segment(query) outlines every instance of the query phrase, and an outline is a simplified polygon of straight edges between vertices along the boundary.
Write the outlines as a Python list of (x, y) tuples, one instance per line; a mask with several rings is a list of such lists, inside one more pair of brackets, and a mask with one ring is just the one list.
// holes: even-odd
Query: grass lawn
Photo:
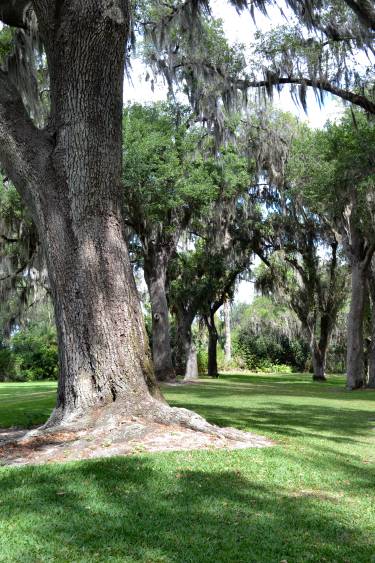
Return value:
[[(307, 376), (289, 375), (226, 375), (217, 380), (202, 380), (200, 384), (164, 389), (171, 404), (192, 408), (217, 424), (234, 426), (271, 437), (278, 443), (272, 448), (229, 451), (203, 451), (159, 454), (24, 468), (0, 468), (0, 561), (39, 562), (49, 561), (68, 562), (112, 561), (125, 562), (232, 562), (281, 563), (330, 562), (375, 563), (375, 391), (345, 392), (342, 378), (333, 376), (328, 384), (312, 383)], [(0, 426), (35, 424), (45, 419), (53, 404), (54, 386), (51, 382), (32, 384), (0, 384)]]

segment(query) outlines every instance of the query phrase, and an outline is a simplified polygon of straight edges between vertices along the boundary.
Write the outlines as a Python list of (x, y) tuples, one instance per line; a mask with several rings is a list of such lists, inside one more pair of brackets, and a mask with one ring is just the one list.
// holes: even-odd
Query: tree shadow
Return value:
[[(340, 506), (340, 497), (316, 491), (294, 491), (285, 487), (264, 484), (249, 478), (239, 469), (199, 470), (184, 456), (167, 456), (119, 458), (56, 466), (34, 467), (0, 471), (2, 498), (2, 528), (4, 535), (0, 542), (6, 561), (82, 561), (215, 562), (278, 562), (285, 559), (292, 562), (319, 561), (351, 561), (369, 563), (373, 556), (371, 541), (357, 526), (349, 524)], [(223, 456), (210, 452), (213, 463), (222, 463)], [(252, 455), (241, 452), (242, 457), (248, 455), (248, 463), (252, 461)]]
[[(242, 430), (283, 436), (302, 437), (314, 437), (325, 440), (346, 443), (360, 443), (359, 438), (368, 436), (368, 432), (374, 425), (375, 416), (369, 410), (317, 405), (273, 402), (271, 396), (267, 402), (267, 406), (240, 406), (236, 404), (229, 406), (211, 402), (208, 397), (206, 402), (194, 402), (194, 399), (203, 399), (200, 395), (193, 397), (184, 397), (184, 407), (188, 408), (197, 412), (208, 419), (212, 423), (222, 426), (234, 426)], [(179, 401), (174, 400), (170, 403), (180, 407)]]

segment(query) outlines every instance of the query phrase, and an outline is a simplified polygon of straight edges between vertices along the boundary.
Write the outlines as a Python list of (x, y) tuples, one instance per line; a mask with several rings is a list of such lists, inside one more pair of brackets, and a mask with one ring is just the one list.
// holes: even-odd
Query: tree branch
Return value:
[(375, 31), (375, 11), (373, 2), (370, 0), (345, 0), (346, 3), (353, 11), (358, 17), (361, 22), (364, 26), (369, 28)]
[(315, 80), (303, 77), (279, 77), (275, 74), (271, 74), (269, 80), (250, 81), (248, 80), (237, 81), (237, 85), (242, 89), (257, 87), (267, 87), (274, 86), (278, 84), (295, 84), (304, 85), (328, 92), (344, 100), (348, 101), (357, 106), (361, 107), (371, 114), (375, 114), (375, 103), (370, 100), (366, 97), (333, 85), (332, 83), (325, 79)]

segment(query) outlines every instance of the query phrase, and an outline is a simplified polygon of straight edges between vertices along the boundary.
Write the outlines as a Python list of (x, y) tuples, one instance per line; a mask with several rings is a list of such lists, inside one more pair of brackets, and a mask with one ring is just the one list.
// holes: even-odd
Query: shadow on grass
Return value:
[[(362, 389), (350, 392), (345, 389), (344, 378), (340, 376), (336, 376), (325, 382), (313, 382), (308, 376), (294, 375), (277, 376), (271, 375), (238, 375), (227, 374), (220, 376), (219, 383), (216, 379), (206, 378), (200, 379), (197, 383), (189, 387), (189, 394), (214, 398), (223, 396), (232, 397), (244, 394), (250, 398), (257, 395), (274, 396), (289, 396), (297, 398), (337, 399), (350, 402), (354, 400), (362, 400), (367, 401), (375, 398), (375, 390), (369, 389)], [(184, 386), (172, 388), (175, 393), (186, 393)]]
[[(254, 432), (296, 437), (298, 436), (313, 437), (345, 443), (358, 443), (360, 437), (368, 436), (369, 429), (374, 425), (375, 415), (368, 410), (350, 409), (339, 407), (305, 404), (301, 405), (295, 404), (273, 403), (271, 397), (266, 406), (259, 407), (251, 405), (247, 406), (230, 406), (207, 402), (194, 402), (194, 397), (188, 397), (184, 396), (183, 406), (197, 412), (206, 418), (212, 423), (222, 426), (233, 426), (237, 428)], [(177, 399), (168, 401), (175, 406), (182, 406)]]
[[(64, 466), (33, 467), (0, 471), (2, 518), (0, 545), (5, 560), (20, 561), (101, 561), (105, 560), (155, 562), (278, 562), (284, 559), (295, 562), (318, 561), (340, 561), (371, 562), (373, 553), (368, 536), (345, 519), (338, 498), (329, 498), (313, 493), (294, 495), (286, 488), (262, 484), (246, 477), (240, 470), (200, 470), (181, 458), (170, 455), (162, 457), (115, 458)], [(210, 453), (213, 464), (221, 454)]]

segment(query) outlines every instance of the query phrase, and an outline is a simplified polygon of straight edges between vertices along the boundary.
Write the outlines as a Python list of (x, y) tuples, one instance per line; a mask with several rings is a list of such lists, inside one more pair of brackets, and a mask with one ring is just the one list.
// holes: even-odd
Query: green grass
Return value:
[(0, 383), (0, 427), (6, 428), (14, 426), (24, 428), (29, 428), (36, 425), (39, 425), (46, 421), (54, 405), (56, 393), (56, 382), (33, 382), (31, 383)]
[[(302, 563), (309, 562), (366, 563), (375, 562), (375, 429), (374, 392), (362, 391), (350, 393), (343, 390), (343, 378), (333, 377), (328, 384), (311, 383), (306, 375), (248, 376), (227, 375), (217, 380), (204, 380), (198, 385), (166, 388), (165, 392), (171, 404), (193, 408), (217, 424), (234, 426), (269, 436), (278, 443), (274, 448), (228, 451), (179, 452), (23, 468), (0, 468), (0, 561), (39, 562), (49, 561), (68, 562), (113, 561), (124, 562), (227, 562)], [(0, 427), (39, 422), (47, 415), (53, 403), (53, 384), (0, 384)]]

